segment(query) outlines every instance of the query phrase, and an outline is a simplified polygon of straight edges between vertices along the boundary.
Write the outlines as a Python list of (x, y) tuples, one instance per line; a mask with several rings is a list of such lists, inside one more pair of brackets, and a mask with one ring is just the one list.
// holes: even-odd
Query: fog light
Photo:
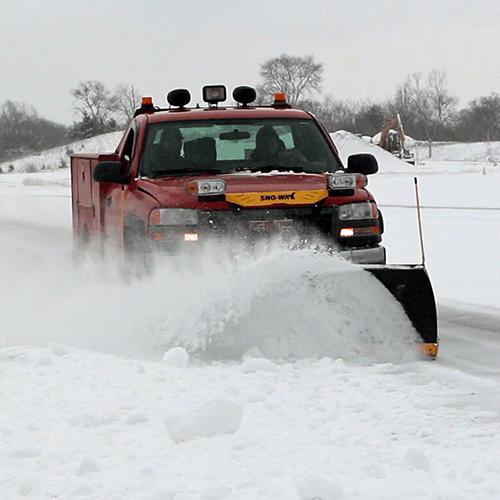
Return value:
[(184, 241), (189, 242), (199, 241), (198, 240), (198, 234), (194, 233), (185, 233), (184, 236)]
[(354, 236), (354, 228), (342, 228), (340, 231), (340, 237), (349, 237)]

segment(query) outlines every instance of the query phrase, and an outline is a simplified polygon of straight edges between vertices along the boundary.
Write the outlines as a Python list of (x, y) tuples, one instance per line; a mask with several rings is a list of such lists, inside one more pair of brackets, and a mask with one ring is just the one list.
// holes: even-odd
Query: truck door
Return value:
[(100, 222), (99, 218), (96, 214), (95, 197), (93, 191), (92, 168), (93, 157), (78, 156), (72, 158), (72, 172), (73, 206), (73, 221), (76, 232), (75, 237), (77, 246), (81, 248), (88, 245), (95, 246), (90, 242), (99, 241), (100, 227)]
[[(114, 247), (123, 247), (123, 236), (126, 196), (129, 190), (136, 188), (133, 182), (132, 186), (128, 185), (113, 184), (101, 185), (102, 193), (103, 197), (102, 202), (102, 218), (104, 226), (104, 233), (107, 241)], [(130, 127), (123, 149), (120, 153), (120, 159), (124, 164), (126, 173), (132, 170), (133, 159), (135, 151), (136, 135), (134, 127)]]

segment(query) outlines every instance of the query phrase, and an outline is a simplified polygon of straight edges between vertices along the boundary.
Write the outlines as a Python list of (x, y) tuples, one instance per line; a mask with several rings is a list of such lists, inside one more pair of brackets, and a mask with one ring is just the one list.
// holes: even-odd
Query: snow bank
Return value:
[[(432, 167), (443, 172), (446, 168), (456, 172), (457, 168), (456, 162), (476, 162), (481, 163), (481, 168), (488, 164), (492, 166), (500, 163), (500, 142), (457, 143), (451, 142), (432, 142), (431, 153), (429, 157), (429, 144), (424, 141), (409, 141), (409, 148), (415, 154), (417, 163), (416, 167), (401, 160), (388, 152), (377, 146), (377, 135), (371, 141), (346, 131), (338, 131), (330, 134), (338, 148), (342, 159), (345, 164), (349, 155), (361, 152), (371, 153), (376, 157), (379, 163), (380, 173), (396, 173), (421, 172), (423, 168)], [(444, 162), (455, 162), (446, 166)], [(436, 162), (443, 162), (437, 165)]]
[[(450, 161), (500, 163), (500, 142), (493, 142), (463, 143), (447, 143), (437, 142), (432, 144), (432, 161)], [(422, 160), (429, 159), (429, 149), (427, 143), (418, 143), (419, 156)]]
[(73, 153), (102, 153), (115, 151), (116, 147), (123, 135), (123, 131), (118, 131), (75, 142), (21, 158), (0, 163), (0, 173), (14, 172), (17, 173), (34, 173), (44, 171), (52, 171), (68, 168), (70, 163), (70, 155)]
[(408, 172), (413, 167), (409, 164), (401, 160), (385, 150), (373, 143), (368, 142), (360, 137), (346, 131), (338, 131), (330, 134), (339, 151), (342, 161), (346, 166), (348, 156), (358, 153), (369, 153), (377, 158), (379, 165), (379, 172), (384, 173), (389, 173)]

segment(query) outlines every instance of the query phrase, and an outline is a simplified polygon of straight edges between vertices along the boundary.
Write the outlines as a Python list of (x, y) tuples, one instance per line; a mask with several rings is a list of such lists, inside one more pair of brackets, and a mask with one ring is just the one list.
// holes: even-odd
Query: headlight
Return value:
[(367, 202), (359, 202), (361, 203), (356, 203), (341, 205), (339, 207), (339, 220), (353, 220), (374, 219), (378, 218), (378, 212), (377, 207), (375, 203)]
[(189, 209), (154, 209), (150, 214), (149, 221), (151, 225), (173, 226), (196, 225), (199, 221), (199, 213), (197, 210)]
[(366, 186), (368, 182), (366, 176), (362, 174), (355, 174), (335, 173), (328, 178), (328, 183), (329, 189), (334, 190), (342, 190), (347, 189), (362, 188)]
[(226, 184), (224, 180), (218, 179), (205, 179), (203, 180), (197, 180), (189, 182), (186, 186), (187, 192), (194, 195), (213, 195), (225, 193), (224, 192), (226, 188)]

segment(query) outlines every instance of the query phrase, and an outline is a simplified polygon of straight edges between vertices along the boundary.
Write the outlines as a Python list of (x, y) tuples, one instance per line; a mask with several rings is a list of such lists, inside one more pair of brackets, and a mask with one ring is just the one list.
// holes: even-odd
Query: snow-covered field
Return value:
[[(126, 285), (100, 269), (75, 272), (71, 260), (71, 213), (68, 169), (27, 174), (21, 163), (13, 163), (16, 173), (0, 175), (0, 282), (2, 297), (0, 304), (0, 444), (0, 491), (2, 499), (137, 499), (141, 500), (242, 499), (408, 499), (463, 500), (500, 498), (500, 276), (498, 258), (500, 219), (500, 169), (493, 154), (499, 145), (435, 145), (431, 161), (420, 154), (421, 165), (411, 166), (348, 133), (333, 134), (343, 157), (361, 150), (377, 154), (382, 172), (370, 178), (370, 187), (380, 203), (386, 223), (385, 243), (391, 263), (421, 261), (415, 210), (414, 176), (418, 176), (427, 264), (435, 289), (440, 313), (441, 352), (435, 363), (417, 360), (405, 353), (359, 353), (349, 336), (372, 320), (372, 335), (400, 335), (405, 326), (395, 326), (397, 312), (376, 316), (375, 294), (351, 266), (317, 255), (284, 252), (278, 248), (231, 264), (221, 256), (161, 269), (153, 279)], [(181, 339), (183, 347), (201, 345), (222, 326), (231, 325), (223, 348), (234, 347), (244, 337), (246, 356), (225, 360), (193, 355), (172, 344), (166, 349), (166, 340)], [(120, 135), (86, 142), (87, 151), (113, 150)], [(23, 161), (31, 166), (59, 164), (63, 150)], [(347, 298), (337, 291), (351, 282), (365, 295)]]

